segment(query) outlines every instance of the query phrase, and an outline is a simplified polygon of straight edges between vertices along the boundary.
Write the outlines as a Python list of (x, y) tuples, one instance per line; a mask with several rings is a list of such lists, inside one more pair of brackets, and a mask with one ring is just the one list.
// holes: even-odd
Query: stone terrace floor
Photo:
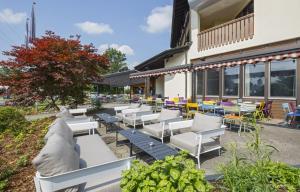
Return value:
[[(272, 154), (272, 159), (276, 161), (282, 161), (292, 165), (300, 165), (300, 129), (288, 128), (281, 126), (276, 125), (281, 124), (281, 120), (272, 120), (263, 125), (262, 136), (263, 141), (275, 147), (279, 151)], [(206, 170), (206, 172), (208, 175), (217, 173), (217, 170), (220, 164), (224, 163), (230, 160), (230, 143), (235, 142), (237, 143), (239, 148), (240, 148), (239, 152), (241, 153), (245, 152), (245, 145), (249, 138), (250, 133), (243, 133), (239, 137), (236, 131), (227, 130), (221, 138), (223, 148), (221, 156), (219, 156), (217, 151), (201, 155), (201, 168)], [(111, 132), (105, 133), (105, 129), (101, 125), (102, 128), (98, 129), (99, 134), (101, 135), (103, 139), (115, 153), (119, 158), (124, 158), (129, 156), (129, 146), (123, 143), (122, 142), (122, 136), (119, 135), (119, 140), (121, 144), (116, 147), (115, 132)], [(121, 104), (104, 104), (102, 112), (113, 114), (113, 107)], [(138, 157), (146, 162), (151, 162), (151, 158), (145, 154), (141, 153)], [(126, 129), (128, 128), (121, 124), (121, 127)]]

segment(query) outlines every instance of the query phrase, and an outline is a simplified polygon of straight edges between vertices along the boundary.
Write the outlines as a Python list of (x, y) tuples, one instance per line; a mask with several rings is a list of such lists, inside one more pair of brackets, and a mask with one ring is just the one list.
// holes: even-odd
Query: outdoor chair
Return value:
[(290, 108), (291, 112), (295, 112), (296, 110), (296, 106), (295, 102), (290, 102), (288, 103)]
[(260, 120), (262, 120), (264, 117), (264, 112), (263, 111), (265, 106), (265, 102), (262, 101), (262, 103), (261, 101), (257, 109), (254, 113), (254, 116)]
[(169, 128), (171, 132), (170, 143), (177, 148), (188, 151), (191, 155), (197, 158), (198, 164), (198, 168), (200, 168), (200, 155), (206, 153), (216, 150), (219, 150), (219, 156), (221, 152), (221, 147), (220, 138), (225, 132), (225, 127), (227, 126), (222, 125), (222, 117), (213, 116), (209, 116), (198, 113), (196, 113), (193, 120), (188, 120), (176, 122), (169, 123)]
[(296, 117), (300, 117), (300, 113), (299, 112), (298, 114), (296, 110), (295, 112), (291, 111), (289, 104), (290, 103), (282, 103), (282, 108), (284, 112), (285, 116), (285, 120), (288, 125), (295, 125), (299, 126), (295, 123), (297, 123), (296, 121)]
[(199, 107), (197, 103), (187, 103), (186, 106), (186, 115), (187, 119), (192, 118), (195, 114), (196, 113), (199, 111)]
[(181, 121), (183, 119), (182, 118), (179, 111), (170, 110), (166, 109), (162, 109), (161, 113), (157, 113), (148, 115), (145, 115), (141, 116), (141, 120), (143, 125), (143, 127), (141, 131), (152, 136), (161, 140), (163, 144), (165, 136), (170, 136), (170, 132), (168, 128), (168, 124), (171, 122)]
[(120, 106), (114, 107), (114, 110), (116, 114), (116, 117), (120, 119), (121, 121), (123, 118), (123, 116), (122, 111), (128, 109), (135, 109), (139, 107), (141, 105), (137, 103), (131, 103), (130, 105), (122, 106)]
[(86, 115), (82, 116), (73, 116), (70, 111), (70, 110), (64, 107), (60, 109), (62, 110), (56, 114), (57, 119), (58, 118), (62, 118), (67, 124), (71, 124), (82, 123), (91, 122), (92, 120), (92, 118), (90, 117), (84, 116)]
[(129, 125), (133, 126), (134, 130), (136, 127), (136, 125), (142, 125), (141, 116), (146, 115), (153, 114), (152, 106), (144, 105), (143, 104), (140, 108), (136, 109), (132, 109), (132, 111), (130, 111), (130, 109), (125, 110), (121, 113), (123, 113), (123, 123)]
[(32, 162), (37, 171), (34, 178), (35, 187), (37, 192), (70, 191), (101, 191), (118, 192), (121, 190), (120, 185), (122, 171), (129, 169), (134, 158), (131, 157), (119, 160), (116, 156), (99, 135), (86, 135), (74, 137), (72, 133), (71, 128), (60, 119), (58, 119), (50, 126), (45, 138), (45, 145), (38, 155), (36, 156)]
[(272, 118), (272, 105), (273, 101), (268, 101), (265, 105), (263, 111), (265, 117), (268, 118)]
[(163, 103), (164, 104), (161, 98), (157, 98), (155, 101), (154, 112), (156, 113), (161, 111), (163, 107)]

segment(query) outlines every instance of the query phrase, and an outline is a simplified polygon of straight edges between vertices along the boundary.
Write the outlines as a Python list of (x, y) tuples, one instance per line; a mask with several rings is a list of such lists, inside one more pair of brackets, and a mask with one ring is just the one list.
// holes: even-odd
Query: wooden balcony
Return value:
[(224, 46), (225, 45), (247, 40), (253, 38), (254, 32), (254, 14), (250, 14), (245, 16), (228, 22), (214, 27), (200, 32), (198, 35), (198, 51), (200, 51), (207, 50), (212, 48)]

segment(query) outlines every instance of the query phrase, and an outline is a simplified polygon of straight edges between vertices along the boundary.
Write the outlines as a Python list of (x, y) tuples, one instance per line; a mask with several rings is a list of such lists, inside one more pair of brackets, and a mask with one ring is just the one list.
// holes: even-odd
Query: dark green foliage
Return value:
[(28, 123), (25, 118), (16, 108), (12, 107), (0, 107), (0, 132), (7, 130), (11, 131), (12, 133), (16, 135), (24, 130), (28, 125)]
[(151, 165), (145, 165), (138, 161), (134, 161), (132, 166), (130, 170), (124, 171), (122, 175), (121, 186), (123, 192), (141, 192), (145, 191), (152, 192), (171, 192), (180, 191), (189, 192), (198, 191), (205, 192), (210, 191), (213, 189), (212, 185), (205, 180), (205, 171), (196, 169), (195, 163), (192, 159), (188, 159), (188, 153), (183, 152), (178, 156), (170, 156), (165, 158), (165, 160), (160, 160), (156, 161)]

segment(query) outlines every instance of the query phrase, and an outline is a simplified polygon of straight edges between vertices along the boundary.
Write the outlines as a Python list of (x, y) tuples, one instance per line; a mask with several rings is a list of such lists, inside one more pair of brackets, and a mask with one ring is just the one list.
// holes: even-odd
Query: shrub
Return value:
[(16, 135), (24, 130), (28, 124), (28, 123), (25, 118), (16, 108), (12, 107), (1, 107), (0, 110), (0, 132), (2, 132), (6, 130), (8, 130), (15, 134)]
[(133, 162), (132, 167), (128, 170), (124, 171), (122, 175), (121, 186), (123, 192), (134, 192), (151, 191), (155, 192), (182, 191), (186, 192), (193, 191), (199, 191), (204, 192), (211, 191), (213, 187), (205, 179), (205, 171), (196, 169), (195, 163), (192, 159), (188, 159), (188, 154), (184, 152), (177, 156), (169, 156), (162, 160), (155, 161), (152, 165), (146, 165), (136, 160)]
[(0, 180), (0, 192), (5, 191), (6, 187), (7, 187), (8, 181), (7, 179), (3, 180)]
[(27, 155), (23, 155), (21, 156), (20, 156), (16, 163), (17, 167), (24, 167), (28, 165), (29, 161), (29, 156)]
[(250, 134), (250, 139), (247, 145), (247, 150), (246, 154), (242, 155), (237, 153), (237, 144), (232, 145), (232, 157), (231, 161), (227, 164), (221, 166), (221, 172), (224, 176), (222, 180), (222, 183), (226, 189), (226, 191), (255, 191), (259, 192), (280, 191), (288, 191), (295, 192), (300, 189), (300, 169), (295, 168), (283, 163), (275, 162), (271, 160), (271, 155), (275, 149), (274, 147), (267, 144), (262, 141), (261, 136), (261, 126), (256, 123), (256, 116), (250, 117), (245, 120), (255, 128)]

